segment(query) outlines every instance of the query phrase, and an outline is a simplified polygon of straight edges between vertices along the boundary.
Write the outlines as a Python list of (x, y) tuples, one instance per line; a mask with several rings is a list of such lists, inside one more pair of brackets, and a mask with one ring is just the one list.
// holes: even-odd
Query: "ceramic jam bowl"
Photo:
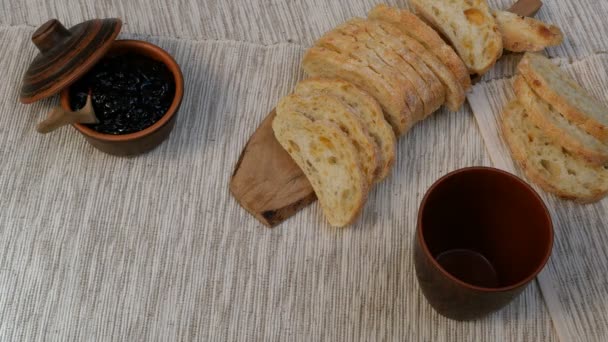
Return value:
[[(177, 115), (183, 96), (183, 77), (180, 67), (168, 53), (159, 47), (148, 42), (136, 40), (116, 40), (111, 45), (105, 56), (113, 56), (125, 54), (133, 54), (149, 58), (163, 63), (173, 76), (175, 85), (175, 94), (173, 100), (165, 114), (151, 126), (136, 132), (118, 135), (99, 132), (84, 124), (73, 124), (74, 128), (80, 132), (94, 148), (109, 154), (124, 156), (141, 154), (151, 150), (164, 141), (170, 134), (174, 126)], [(70, 104), (70, 87), (66, 87), (61, 92), (61, 107), (66, 110), (72, 110)]]

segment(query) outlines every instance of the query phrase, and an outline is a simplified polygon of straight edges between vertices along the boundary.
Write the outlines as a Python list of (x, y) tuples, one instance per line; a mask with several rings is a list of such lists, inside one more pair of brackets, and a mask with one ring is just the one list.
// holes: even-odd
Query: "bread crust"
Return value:
[[(446, 100), (446, 88), (435, 74), (424, 62), (421, 57), (413, 52), (397, 37), (388, 34), (383, 30), (378, 21), (374, 20), (366, 20), (363, 26), (369, 36), (388, 49), (394, 52), (397, 56), (410, 66), (416, 78), (426, 86), (425, 93), (421, 96), (425, 106), (424, 115), (421, 119), (425, 118), (440, 108)], [(423, 88), (422, 83), (417, 88)]]
[[(562, 115), (604, 143), (608, 145), (608, 108), (592, 97), (579, 85), (570, 77), (553, 64), (545, 57), (537, 54), (527, 53), (518, 65), (518, 71), (525, 79), (539, 97), (553, 106)], [(584, 101), (588, 101), (592, 109), (596, 112), (595, 115), (585, 112), (585, 110), (571, 103), (567, 98), (573, 94), (578, 94)], [(559, 86), (548, 81), (548, 75), (543, 73), (555, 73), (559, 79), (563, 80), (563, 86), (567, 88), (560, 93), (554, 88)], [(546, 71), (537, 70), (541, 67), (546, 68)]]
[(403, 82), (407, 85), (406, 89), (412, 93), (416, 99), (413, 121), (416, 122), (423, 119), (435, 100), (432, 92), (429, 86), (420, 76), (413, 67), (392, 49), (379, 40), (372, 37), (369, 31), (371, 28), (371, 23), (365, 19), (356, 18), (347, 22), (336, 28), (342, 33), (351, 36), (356, 40), (375, 52), (386, 64), (390, 66), (400, 75)]
[(371, 184), (375, 181), (378, 167), (380, 166), (378, 156), (379, 153), (378, 148), (365, 125), (360, 118), (350, 111), (349, 107), (336, 98), (322, 94), (315, 94), (311, 96), (303, 96), (296, 94), (292, 94), (282, 98), (279, 102), (276, 108), (277, 115), (281, 117), (285, 113), (297, 112), (314, 121), (321, 120), (330, 121), (337, 125), (351, 140), (359, 155), (361, 166), (366, 176), (367, 181)]
[(448, 38), (469, 70), (469, 73), (482, 75), (488, 71), (502, 55), (503, 47), (501, 34), (485, 0), (460, 0), (448, 2), (437, 0), (410, 0), (416, 11), (434, 28)]
[(418, 117), (422, 115), (423, 111), (423, 107), (422, 102), (411, 83), (400, 72), (390, 65), (375, 51), (364, 43), (356, 39), (352, 36), (341, 32), (346, 29), (344, 24), (328, 32), (316, 41), (315, 45), (333, 50), (354, 59), (358, 60), (360, 64), (366, 65), (380, 75), (396, 89), (404, 95), (405, 103), (411, 113), (407, 118), (408, 126), (411, 127)]
[(563, 35), (561, 31), (557, 26), (551, 25), (530, 17), (519, 16), (511, 12), (496, 10), (492, 10), (492, 14), (496, 20), (502, 36), (503, 44), (504, 49), (515, 52), (538, 51), (550, 46), (555, 46), (561, 44), (563, 40)]
[(440, 37), (438, 33), (418, 17), (409, 11), (388, 6), (384, 4), (379, 4), (371, 10), (368, 14), (369, 19), (385, 21), (393, 24), (415, 39), (442, 61), (456, 78), (462, 89), (466, 92), (471, 86), (471, 79), (467, 68), (462, 60), (454, 50)]
[(375, 99), (370, 95), (349, 82), (340, 79), (312, 78), (300, 82), (296, 85), (295, 94), (306, 96), (323, 95), (332, 96), (346, 104), (351, 110), (356, 115), (363, 121), (372, 137), (375, 141), (378, 147), (378, 154), (379, 166), (375, 177), (377, 181), (383, 180), (390, 174), (395, 158), (396, 139), (393, 131), (390, 125), (384, 118), (381, 107)]
[(563, 155), (563, 158), (569, 158), (571, 163), (576, 163), (582, 168), (586, 168), (592, 172), (596, 172), (599, 181), (595, 188), (591, 189), (585, 187), (585, 191), (581, 190), (582, 184), (578, 185), (577, 190), (572, 190), (561, 184), (559, 179), (552, 179), (548, 173), (533, 163), (530, 147), (526, 145), (526, 141), (519, 138), (512, 132), (523, 131), (524, 135), (530, 140), (530, 144), (535, 141), (542, 141), (542, 144), (547, 143), (557, 151), (559, 148), (554, 142), (543, 135), (540, 129), (533, 131), (526, 128), (524, 120), (529, 120), (529, 115), (526, 114), (526, 109), (516, 100), (512, 100), (504, 109), (501, 116), (501, 133), (514, 159), (531, 181), (539, 186), (544, 190), (554, 194), (564, 199), (575, 201), (582, 204), (595, 202), (605, 197), (608, 192), (608, 171), (599, 167), (587, 165), (582, 161), (576, 160), (573, 156)]
[(385, 115), (385, 119), (391, 124), (396, 135), (401, 135), (409, 129), (411, 124), (406, 118), (413, 116), (405, 104), (404, 94), (401, 93), (379, 75), (366, 66), (359, 63), (355, 60), (331, 50), (320, 47), (314, 46), (306, 52), (302, 63), (303, 68), (308, 75), (312, 77), (318, 77), (341, 78), (353, 84), (372, 95), (380, 104), (383, 109)]
[(535, 124), (543, 129), (545, 133), (551, 136), (553, 140), (559, 141), (562, 146), (573, 153), (584, 158), (593, 164), (600, 166), (608, 163), (608, 147), (592, 136), (588, 134), (553, 110), (541, 99), (535, 94), (523, 77), (517, 76), (514, 83), (515, 92), (520, 102), (525, 106), (530, 118)]
[(376, 20), (379, 28), (387, 35), (398, 38), (406, 47), (413, 54), (417, 56), (431, 69), (444, 85), (446, 90), (446, 103), (447, 108), (453, 111), (458, 111), (465, 101), (465, 92), (454, 75), (446, 65), (442, 63), (439, 59), (416, 40), (405, 33), (396, 26), (388, 22)]
[[(334, 123), (324, 120), (313, 121), (296, 112), (290, 112), (277, 115), (273, 121), (272, 125), (275, 136), (282, 147), (286, 150), (308, 178), (316, 194), (324, 214), (330, 225), (337, 227), (344, 227), (354, 222), (360, 213), (367, 199), (369, 187), (358, 159), (356, 150), (346, 135)], [(347, 201), (342, 201), (336, 198), (329, 198), (335, 195), (331, 191), (327, 192), (326, 187), (335, 186), (336, 181), (329, 176), (314, 171), (324, 166), (334, 173), (350, 176), (342, 187), (334, 188), (338, 192), (349, 191)], [(315, 144), (319, 144), (324, 139), (333, 143), (332, 148), (321, 148), (316, 152), (323, 157), (336, 158), (335, 164), (323, 164), (323, 158), (316, 162), (313, 148)], [(304, 146), (313, 146), (306, 151), (293, 142), (299, 139), (305, 142)], [(341, 160), (336, 157), (341, 155)], [(304, 155), (310, 155), (308, 159)]]

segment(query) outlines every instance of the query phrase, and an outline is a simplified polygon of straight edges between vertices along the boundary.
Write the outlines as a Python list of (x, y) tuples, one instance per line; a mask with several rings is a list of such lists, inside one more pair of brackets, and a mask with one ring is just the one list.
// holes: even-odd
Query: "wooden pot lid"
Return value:
[(57, 19), (52, 19), (40, 26), (32, 36), (32, 41), (40, 51), (30, 65), (23, 78), (20, 99), (21, 103), (30, 103), (54, 95), (74, 82), (94, 66), (97, 61), (103, 57), (118, 34), (122, 25), (122, 20), (115, 18), (109, 19), (95, 19), (84, 22), (67, 29)]

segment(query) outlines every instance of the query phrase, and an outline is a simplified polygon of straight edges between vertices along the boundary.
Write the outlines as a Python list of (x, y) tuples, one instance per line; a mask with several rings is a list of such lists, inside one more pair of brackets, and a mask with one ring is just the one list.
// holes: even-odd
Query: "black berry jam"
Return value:
[(154, 60), (140, 55), (129, 54), (103, 58), (84, 76), (70, 87), (70, 105), (73, 111), (82, 108), (86, 102), (87, 94), (91, 91), (93, 107), (96, 115), (100, 123), (87, 125), (93, 129), (102, 133), (119, 135), (140, 131), (150, 126), (160, 119), (167, 111), (173, 101), (175, 93), (175, 84), (173, 75), (163, 63)]

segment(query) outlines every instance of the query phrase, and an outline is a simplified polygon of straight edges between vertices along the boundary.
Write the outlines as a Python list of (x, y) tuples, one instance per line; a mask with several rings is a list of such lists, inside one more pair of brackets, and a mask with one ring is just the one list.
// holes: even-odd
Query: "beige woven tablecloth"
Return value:
[[(274, 230), (266, 229), (238, 206), (228, 193), (229, 176), (245, 142), (273, 105), (303, 77), (298, 64), (306, 47), (328, 29), (352, 16), (362, 16), (378, 1), (368, 0), (224, 0), (49, 1), (31, 0), (0, 0), (0, 257), (0, 341), (81, 341), (104, 340), (137, 341), (213, 340), (266, 341), (492, 341), (608, 341), (608, 200), (585, 207), (544, 195), (555, 221), (556, 237), (553, 256), (538, 280), (508, 307), (482, 320), (463, 323), (448, 320), (436, 314), (422, 297), (414, 276), (411, 247), (418, 204), (427, 188), (444, 173), (464, 166), (491, 165), (517, 173), (497, 133), (495, 117), (511, 91), (508, 79), (519, 56), (509, 54), (470, 92), (469, 101), (457, 114), (441, 111), (417, 126), (399, 142), (397, 163), (391, 177), (373, 190), (360, 220), (348, 230), (330, 229), (314, 204)], [(122, 37), (150, 40), (169, 51), (182, 67), (186, 84), (183, 105), (172, 137), (153, 152), (134, 158), (118, 158), (94, 151), (74, 129), (66, 128), (48, 135), (37, 135), (34, 126), (58, 99), (48, 99), (32, 105), (18, 104), (18, 91), (24, 70), (36, 51), (29, 39), (36, 26), (54, 16), (69, 26), (93, 17), (123, 17)], [(608, 100), (608, 0), (547, 0), (538, 17), (560, 25), (567, 37), (564, 45), (548, 51), (601, 99)], [(488, 1), (497, 8), (508, 7), (509, 0)], [(405, 0), (388, 2), (405, 7)]]

